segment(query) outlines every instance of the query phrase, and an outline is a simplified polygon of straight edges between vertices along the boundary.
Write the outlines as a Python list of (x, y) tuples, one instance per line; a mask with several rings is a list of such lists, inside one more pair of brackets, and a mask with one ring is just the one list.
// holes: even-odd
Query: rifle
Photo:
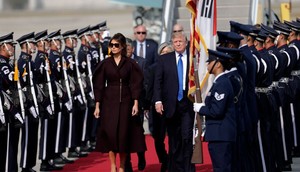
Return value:
[(89, 94), (92, 99), (94, 100), (94, 93), (92, 80), (93, 74), (91, 70), (91, 58), (93, 58), (87, 55), (86, 57), (87, 61), (88, 75), (89, 80), (91, 89), (91, 94)]
[(78, 56), (76, 59), (76, 56), (74, 56), (75, 60), (75, 68), (78, 82), (80, 89), (80, 91), (82, 95), (83, 99), (83, 103), (87, 104), (87, 100), (85, 94), (83, 85), (81, 75), (79, 71), (79, 65)]
[(17, 62), (15, 58), (15, 55), (14, 58), (14, 81), (16, 81), (17, 87), (19, 98), (20, 106), (22, 117), (24, 120), (25, 118), (25, 112), (23, 98), (23, 94), (24, 94), (21, 87), (19, 77), (19, 72)]
[(38, 103), (37, 101), (36, 94), (33, 82), (32, 78), (33, 80), (33, 74), (31, 68), (31, 59), (28, 63), (29, 75), (29, 79), (31, 92), (33, 99), (34, 104), (37, 115), (39, 115)]
[(0, 122), (5, 125), (6, 121), (5, 122), (5, 117), (3, 108), (2, 99), (0, 95)]
[(67, 65), (65, 60), (63, 56), (61, 56), (62, 67), (63, 71), (63, 77), (66, 88), (67, 93), (70, 103), (71, 101), (71, 107), (72, 105), (72, 98), (71, 93), (70, 86), (68, 78), (67, 69)]
[(53, 92), (51, 83), (50, 74), (50, 67), (49, 60), (47, 56), (45, 56), (45, 66), (46, 74), (47, 84), (49, 92), (50, 104), (51, 104), (52, 114), (53, 115), (55, 109), (54, 106), (55, 108), (54, 103)]
[[(203, 160), (202, 143), (201, 139), (202, 127), (202, 123), (200, 117), (201, 116), (197, 113), (195, 113), (194, 125), (193, 132), (193, 152), (192, 156), (191, 163), (198, 164), (203, 164)], [(195, 102), (198, 103), (202, 103), (201, 92), (199, 80), (198, 71), (198, 63), (196, 58), (193, 58), (194, 64), (194, 73), (196, 89)]]

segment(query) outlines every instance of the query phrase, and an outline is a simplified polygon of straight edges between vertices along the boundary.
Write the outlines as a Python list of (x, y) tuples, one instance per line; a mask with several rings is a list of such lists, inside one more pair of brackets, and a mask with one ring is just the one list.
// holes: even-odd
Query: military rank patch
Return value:
[(217, 101), (219, 101), (223, 99), (224, 99), (225, 94), (224, 93), (222, 94), (218, 94), (216, 91), (214, 96)]

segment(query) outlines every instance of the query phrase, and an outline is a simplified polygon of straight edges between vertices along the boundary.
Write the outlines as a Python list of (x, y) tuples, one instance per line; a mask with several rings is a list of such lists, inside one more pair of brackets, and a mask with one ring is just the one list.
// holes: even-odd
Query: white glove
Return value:
[(69, 99), (69, 101), (65, 103), (65, 106), (69, 112), (70, 111), (72, 110), (72, 103)]
[(46, 109), (49, 114), (52, 115), (53, 115), (53, 113), (52, 109), (50, 105), (48, 105)]
[(14, 75), (15, 72), (13, 71), (11, 72), (10, 72), (8, 76), (9, 78), (9, 80), (13, 81)]
[(202, 106), (206, 106), (205, 105), (204, 103), (194, 103), (193, 106), (194, 112), (199, 112)]

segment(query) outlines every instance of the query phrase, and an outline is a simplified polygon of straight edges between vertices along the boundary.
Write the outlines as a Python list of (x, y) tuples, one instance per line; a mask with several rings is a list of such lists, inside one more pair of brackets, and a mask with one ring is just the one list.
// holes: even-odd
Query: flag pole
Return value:
[[(193, 130), (193, 139), (194, 147), (192, 156), (191, 163), (198, 164), (203, 164), (203, 158), (202, 143), (201, 139), (202, 129), (202, 122), (198, 113), (195, 113), (194, 127)], [(195, 102), (198, 103), (202, 103), (201, 92), (198, 73), (198, 63), (196, 58), (193, 58), (194, 68), (194, 74), (196, 90), (195, 93)]]

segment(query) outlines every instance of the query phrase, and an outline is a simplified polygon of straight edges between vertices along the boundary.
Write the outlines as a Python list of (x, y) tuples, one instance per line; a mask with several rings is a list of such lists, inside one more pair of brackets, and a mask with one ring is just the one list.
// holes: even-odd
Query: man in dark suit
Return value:
[(145, 26), (141, 25), (139, 25), (134, 28), (134, 34), (136, 39), (133, 43), (134, 48), (135, 46), (134, 54), (135, 54), (146, 59), (145, 67), (146, 69), (156, 61), (158, 44), (152, 39), (146, 39), (147, 33)]
[(188, 85), (189, 58), (186, 49), (187, 42), (185, 36), (182, 32), (178, 32), (172, 34), (172, 42), (175, 52), (169, 53), (158, 58), (154, 84), (154, 94), (153, 98), (155, 103), (155, 108), (158, 113), (166, 116), (167, 130), (169, 138), (169, 158), (168, 171), (185, 172), (191, 172), (195, 171), (195, 165), (190, 163), (193, 149), (192, 142), (192, 132), (194, 119), (193, 104), (187, 97)]
[[(131, 39), (127, 38), (126, 37), (127, 51), (127, 57), (132, 59), (136, 61), (136, 62), (144, 73), (145, 73), (145, 59), (141, 57), (140, 57), (133, 53), (134, 51), (133, 42)], [(144, 114), (146, 113), (145, 106), (145, 85), (144, 83), (141, 95), (139, 99), (139, 116), (141, 120), (141, 124), (143, 124), (144, 118)], [(138, 169), (141, 171), (145, 169), (146, 163), (145, 156), (145, 152), (139, 152), (137, 153), (138, 157)], [(133, 172), (132, 167), (130, 153), (127, 155), (125, 166), (125, 172)]]

